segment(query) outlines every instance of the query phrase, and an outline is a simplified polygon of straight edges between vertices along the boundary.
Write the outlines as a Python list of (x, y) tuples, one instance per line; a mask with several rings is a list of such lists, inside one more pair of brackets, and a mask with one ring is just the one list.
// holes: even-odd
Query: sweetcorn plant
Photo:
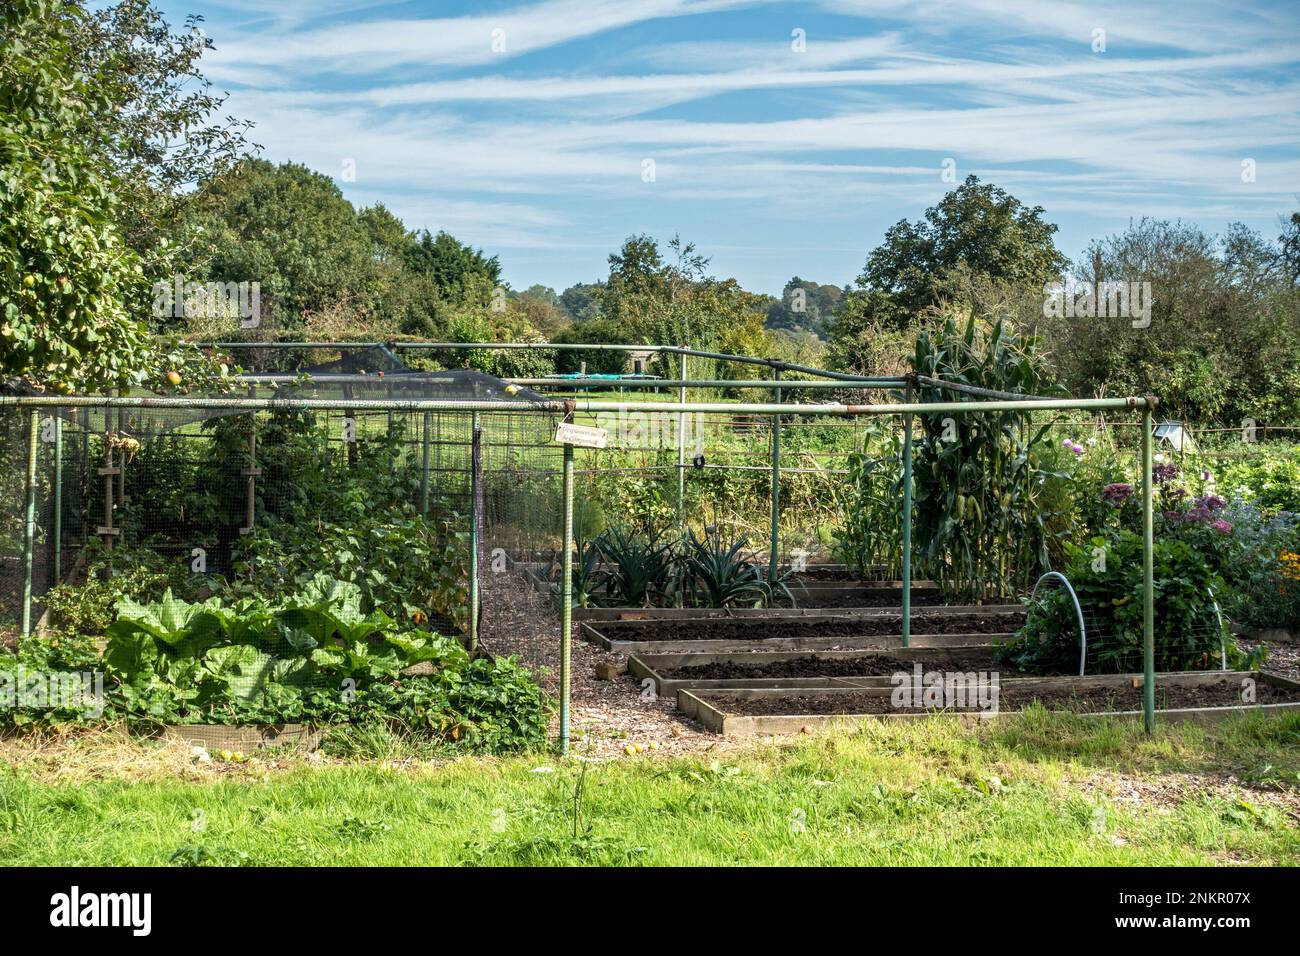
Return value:
[[(1026, 413), (1007, 411), (960, 415), (930, 414), (919, 416), (921, 431), (914, 460), (915, 498), (914, 538), (918, 544), (918, 570), (938, 581), (948, 595), (969, 601), (1021, 592), (1048, 566), (1069, 522), (1072, 507), (1067, 496), (1053, 493), (1053, 486), (1068, 481), (1068, 475), (1055, 468), (1046, 437), (1052, 422), (1033, 422)], [(912, 367), (916, 373), (951, 382), (1022, 395), (1049, 395), (1060, 390), (1049, 379), (1034, 339), (1021, 337), (999, 321), (983, 330), (972, 315), (963, 329), (950, 317), (934, 332), (923, 332), (918, 338)], [(951, 401), (952, 393), (934, 386), (922, 386), (916, 395), (919, 402)]]
[(902, 479), (902, 435), (890, 420), (874, 418), (868, 420), (861, 449), (848, 456), (848, 479), (837, 487), (837, 498), (844, 517), (835, 534), (833, 552), (839, 560), (863, 576), (876, 567), (883, 566), (887, 578), (897, 577), (901, 571)]

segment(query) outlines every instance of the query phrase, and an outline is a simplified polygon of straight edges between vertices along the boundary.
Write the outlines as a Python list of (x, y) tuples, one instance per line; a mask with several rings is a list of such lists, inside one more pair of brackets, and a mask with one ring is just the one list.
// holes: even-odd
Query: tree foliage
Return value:
[(143, 279), (138, 258), (128, 249), (114, 220), (118, 197), (103, 164), (103, 141), (85, 129), (88, 118), (106, 107), (106, 96), (75, 68), (72, 28), (81, 14), (73, 7), (40, 0), (15, 0), (0, 9), (0, 247), (0, 369), (6, 377), (23, 376), (35, 384), (57, 389), (123, 387), (142, 376), (151, 347), (146, 326), (129, 314), (123, 303)]

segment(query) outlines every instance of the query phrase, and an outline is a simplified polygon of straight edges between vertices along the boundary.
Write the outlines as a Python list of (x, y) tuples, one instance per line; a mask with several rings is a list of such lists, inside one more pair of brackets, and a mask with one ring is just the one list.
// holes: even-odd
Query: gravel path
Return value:
[[(640, 745), (649, 753), (696, 753), (734, 749), (737, 745), (711, 733), (676, 712), (674, 698), (645, 697), (633, 678), (625, 674), (608, 681), (596, 677), (598, 663), (624, 668), (627, 655), (603, 651), (576, 636), (571, 640), (571, 722), (574, 751), (599, 757), (624, 756), (625, 747)], [(496, 655), (514, 655), (532, 671), (547, 692), (558, 697), (560, 652), (559, 641), (559, 614), (546, 597), (512, 572), (489, 576), (482, 584), (484, 615), (480, 633), (483, 646)], [(558, 736), (558, 719), (553, 723), (552, 733)]]

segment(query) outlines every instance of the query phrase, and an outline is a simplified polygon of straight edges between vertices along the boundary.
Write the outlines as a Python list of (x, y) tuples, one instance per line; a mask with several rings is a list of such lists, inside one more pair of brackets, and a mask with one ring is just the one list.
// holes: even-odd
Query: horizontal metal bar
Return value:
[[(625, 379), (503, 378), (506, 383), (529, 387), (632, 389), (693, 387), (706, 388), (757, 388), (770, 389), (783, 386), (771, 380), (679, 379), (634, 378)], [(388, 384), (413, 381), (435, 385), (440, 381), (438, 372), (362, 373), (305, 373), (244, 373), (233, 377), (238, 381), (251, 384), (313, 383)], [(783, 385), (790, 389), (885, 389), (895, 387), (893, 380), (829, 381), (803, 381), (786, 379)]]
[(245, 411), (271, 409), (386, 411), (444, 411), (451, 412), (540, 411), (563, 412), (569, 407), (564, 400), (527, 401), (487, 401), (420, 399), (407, 400), (361, 399), (250, 398), (155, 396), (0, 396), (0, 406), (35, 407), (148, 408)]
[(835, 416), (918, 414), (1080, 409), (1103, 410), (1138, 409), (1147, 407), (1148, 400), (1141, 397), (1101, 399), (1045, 399), (1022, 401), (980, 401), (935, 403), (846, 405), (839, 403), (817, 404), (779, 403), (684, 403), (624, 402), (583, 399), (531, 401), (457, 401), (426, 399), (411, 400), (189, 397), (157, 396), (0, 396), (0, 407), (73, 407), (189, 409), (245, 411), (268, 409), (288, 409), (494, 412), (499, 411), (601, 411), (679, 414), (688, 413)]
[(1013, 401), (1045, 399), (1046, 396), (1028, 395), (984, 388), (961, 383), (957, 383), (922, 375), (917, 375), (916, 380), (920, 384), (952, 391), (981, 396), (987, 398)]
[(765, 389), (782, 388), (786, 390), (807, 389), (885, 389), (897, 387), (895, 382), (886, 380), (820, 381), (783, 380), (669, 379), (637, 379), (625, 381), (602, 379), (539, 379), (507, 378), (507, 382), (533, 388), (539, 387), (564, 386), (575, 388), (605, 387), (611, 389), (641, 389), (657, 387), (676, 388), (760, 388)]
[(671, 413), (728, 413), (774, 415), (778, 414), (844, 416), (954, 413), (958, 414), (983, 412), (1084, 409), (1097, 410), (1141, 409), (1146, 407), (1147, 399), (1140, 397), (1103, 399), (1038, 399), (1022, 401), (977, 401), (961, 402), (870, 404), (853, 405), (839, 404), (699, 403), (616, 402), (588, 399), (571, 400), (577, 411), (635, 411)]
[[(861, 381), (870, 377), (816, 368), (781, 360), (699, 350), (678, 346), (613, 343), (460, 343), (413, 341), (369, 342), (259, 342), (222, 341), (218, 342), (185, 342), (196, 347), (231, 349), (237, 348), (304, 349), (324, 349), (347, 350), (385, 347), (396, 350), (510, 350), (644, 352), (694, 357), (756, 365), (844, 381)], [(895, 386), (904, 384), (905, 378), (892, 376), (885, 379)]]

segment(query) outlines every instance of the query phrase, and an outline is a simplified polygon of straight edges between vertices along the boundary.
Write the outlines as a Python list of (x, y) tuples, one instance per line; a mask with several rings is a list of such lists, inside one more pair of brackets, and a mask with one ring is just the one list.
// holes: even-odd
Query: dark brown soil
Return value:
[[(929, 655), (922, 659), (873, 654), (860, 657), (825, 659), (811, 656), (749, 665), (741, 661), (724, 661), (679, 667), (660, 672), (661, 676), (671, 679), (700, 679), (715, 680), (814, 677), (852, 677), (889, 675), (900, 672), (912, 673), (914, 666), (920, 662), (926, 670), (965, 672), (996, 669), (991, 655), (957, 654)], [(1002, 676), (1011, 676), (1011, 672), (1001, 667)]]
[[(853, 693), (755, 698), (714, 698), (712, 703), (724, 712), (737, 715), (862, 714), (898, 713), (912, 708), (894, 708), (890, 693), (878, 695)], [(997, 701), (999, 711), (1023, 710), (1036, 699), (1048, 709), (1082, 712), (1133, 711), (1142, 709), (1142, 689), (1126, 686), (1122, 688), (1042, 688), (1019, 691), (1002, 688)], [(1223, 680), (1212, 684), (1194, 687), (1182, 686), (1156, 686), (1156, 707), (1161, 710), (1242, 705), (1240, 682)], [(1300, 702), (1300, 692), (1258, 682), (1255, 703), (1262, 704)], [(976, 711), (977, 707), (954, 708), (950, 711)]]
[(786, 579), (792, 588), (801, 583), (859, 583), (865, 580), (874, 580), (874, 575), (869, 573), (865, 579), (854, 572), (848, 571), (841, 567), (827, 566), (808, 564), (805, 571), (790, 574)]
[[(817, 588), (803, 589), (792, 586), (791, 591), (797, 608), (811, 608), (901, 607), (901, 595), (898, 590), (890, 588), (865, 588), (843, 589)], [(942, 603), (938, 591), (913, 592), (912, 600), (913, 606), (936, 605)]]
[[(744, 618), (722, 618), (636, 622), (592, 622), (593, 628), (610, 640), (635, 641), (749, 640), (759, 641), (774, 638), (797, 638), (872, 635), (898, 635), (901, 630), (901, 615), (883, 615), (879, 617), (805, 621), (796, 619)], [(914, 614), (910, 631), (914, 634), (958, 634), (1007, 633), (1016, 631), (1024, 622), (1024, 612), (1007, 612), (995, 614)]]

